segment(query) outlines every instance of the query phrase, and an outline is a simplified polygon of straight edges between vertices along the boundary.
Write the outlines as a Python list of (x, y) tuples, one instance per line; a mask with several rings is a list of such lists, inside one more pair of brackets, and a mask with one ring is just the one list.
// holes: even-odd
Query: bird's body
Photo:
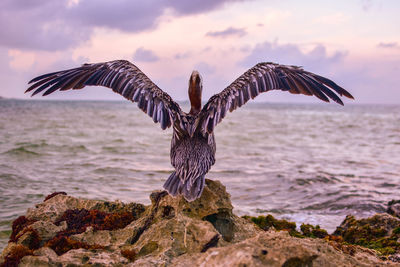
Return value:
[(204, 136), (197, 132), (192, 138), (188, 135), (178, 136), (174, 129), (173, 137), (171, 143), (171, 151), (170, 155), (171, 159), (171, 163), (175, 170), (170, 176), (164, 185), (171, 195), (176, 195), (180, 193), (184, 195), (186, 199), (190, 201), (195, 199), (201, 195), (204, 185), (205, 179), (205, 175), (215, 162), (215, 156), (216, 148), (214, 134), (207, 134)]
[(192, 201), (200, 197), (204, 187), (205, 176), (215, 161), (216, 146), (213, 128), (230, 112), (241, 106), (261, 93), (273, 90), (281, 90), (296, 94), (313, 95), (329, 103), (329, 98), (342, 105), (341, 99), (335, 94), (352, 98), (351, 94), (327, 78), (305, 71), (301, 68), (294, 66), (288, 66), (271, 63), (260, 63), (247, 71), (221, 92), (211, 97), (205, 105), (201, 107), (202, 83), (201, 76), (197, 71), (193, 71), (189, 81), (189, 88), (188, 92), (191, 105), (190, 113), (183, 112), (177, 103), (166, 93), (159, 88), (142, 72), (134, 65), (127, 61), (117, 60), (103, 63), (91, 64), (85, 64), (77, 68), (47, 74), (39, 76), (29, 82), (34, 84), (25, 91), (35, 90), (32, 95), (46, 90), (43, 95), (47, 95), (57, 90), (80, 89), (89, 85), (99, 85), (107, 87), (131, 101), (138, 103), (138, 107), (150, 116), (155, 123), (160, 122), (162, 130), (173, 126), (170, 157), (172, 165), (175, 169), (164, 184), (164, 188), (173, 196), (182, 194), (188, 201)]

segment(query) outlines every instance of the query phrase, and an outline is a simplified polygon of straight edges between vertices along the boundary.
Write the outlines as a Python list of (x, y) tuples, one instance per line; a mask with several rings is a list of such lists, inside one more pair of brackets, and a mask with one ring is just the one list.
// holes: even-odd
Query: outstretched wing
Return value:
[(62, 91), (72, 89), (82, 89), (83, 87), (92, 85), (103, 86), (110, 88), (127, 99), (137, 103), (139, 108), (152, 117), (155, 123), (160, 122), (162, 130), (168, 128), (175, 122), (180, 120), (182, 112), (178, 104), (172, 100), (172, 98), (151, 81), (140, 69), (128, 61), (124, 60), (117, 60), (108, 62), (92, 64), (84, 64), (80, 67), (46, 74), (37, 77), (31, 80), (29, 84), (33, 83), (25, 92), (33, 91), (32, 96), (44, 91), (43, 96), (50, 94), (58, 90)]
[(310, 72), (305, 71), (300, 67), (283, 65), (269, 62), (267, 63), (259, 63), (247, 71), (221, 92), (211, 97), (202, 109), (200, 115), (200, 124), (203, 133), (207, 132), (211, 134), (214, 128), (226, 115), (229, 111), (231, 112), (244, 104), (249, 100), (254, 98), (261, 93), (273, 90), (278, 90), (287, 91), (293, 94), (313, 95), (324, 101), (329, 102), (330, 99), (342, 105), (344, 105), (338, 95), (347, 97), (353, 99), (352, 95), (344, 89), (332, 81), (326, 78)]

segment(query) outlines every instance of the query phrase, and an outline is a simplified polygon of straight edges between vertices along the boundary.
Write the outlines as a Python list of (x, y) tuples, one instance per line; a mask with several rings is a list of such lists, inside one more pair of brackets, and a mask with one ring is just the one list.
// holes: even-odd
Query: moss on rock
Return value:
[(344, 241), (350, 244), (354, 244), (373, 249), (384, 255), (394, 254), (400, 252), (400, 221), (399, 219), (388, 214), (377, 214), (374, 216), (369, 218), (357, 220), (354, 216), (347, 216), (340, 226), (336, 230), (333, 234), (335, 235), (342, 236)]
[(300, 227), (301, 230), (304, 236), (314, 238), (323, 238), (327, 236), (328, 236), (328, 232), (324, 229), (320, 228), (320, 226), (318, 225), (314, 226), (310, 224), (302, 224)]
[(282, 219), (282, 220), (276, 218), (269, 214), (266, 216), (257, 216), (259, 217), (243, 216), (243, 218), (244, 218), (251, 221), (261, 228), (262, 229), (266, 231), (270, 229), (272, 227), (276, 230), (280, 231), (281, 230), (287, 231), (292, 236), (301, 238), (305, 237), (299, 233), (296, 229), (296, 223), (287, 221), (287, 220)]

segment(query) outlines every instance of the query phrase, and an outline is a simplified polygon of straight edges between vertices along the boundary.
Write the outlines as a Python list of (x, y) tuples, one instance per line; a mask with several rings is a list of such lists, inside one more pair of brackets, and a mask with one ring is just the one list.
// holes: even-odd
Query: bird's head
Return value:
[(189, 81), (189, 87), (188, 92), (191, 105), (191, 107), (190, 114), (191, 114), (195, 115), (199, 113), (201, 109), (201, 105), (202, 87), (202, 79), (198, 71), (194, 70), (191, 75)]

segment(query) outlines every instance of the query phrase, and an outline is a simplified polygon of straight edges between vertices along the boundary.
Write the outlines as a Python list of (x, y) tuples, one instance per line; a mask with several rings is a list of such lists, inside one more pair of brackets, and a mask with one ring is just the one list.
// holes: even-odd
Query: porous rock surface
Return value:
[[(232, 213), (232, 206), (229, 195), (219, 181), (206, 180), (206, 186), (201, 198), (189, 203), (181, 197), (173, 198), (164, 191), (154, 191), (150, 197), (152, 204), (146, 207), (137, 203), (124, 204), (120, 202), (108, 202), (76, 198), (62, 194), (58, 194), (28, 210), (21, 223), (24, 228), (15, 234), (1, 254), (0, 265), (7, 266), (47, 266), (231, 266), (399, 266), (394, 262), (381, 260), (373, 250), (356, 246), (351, 253), (346, 253), (331, 244), (329, 240), (291, 237), (286, 231), (262, 230), (248, 220), (239, 217)], [(71, 233), (71, 222), (59, 220), (69, 212), (76, 215), (83, 211), (92, 216), (92, 222)], [(123, 214), (126, 218), (126, 213), (134, 213), (129, 224), (123, 227), (97, 226), (98, 222), (104, 223), (110, 214)], [(51, 248), (55, 241), (59, 242), (55, 251)], [(60, 248), (64, 243), (67, 248)]]

